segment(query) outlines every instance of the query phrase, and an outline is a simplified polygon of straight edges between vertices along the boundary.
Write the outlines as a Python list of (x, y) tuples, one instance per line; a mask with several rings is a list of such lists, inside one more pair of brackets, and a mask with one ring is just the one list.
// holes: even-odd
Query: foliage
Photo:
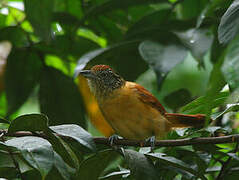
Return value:
[[(202, 113), (207, 115), (208, 121), (203, 129), (189, 129), (177, 130), (169, 133), (168, 138), (173, 139), (222, 136), (226, 134), (238, 133), (239, 70), (239, 0), (233, 0), (128, 0), (40, 0), (0, 0), (0, 117), (0, 139), (0, 177), (11, 179), (102, 179), (106, 180), (121, 179), (144, 179), (148, 180), (161, 179), (221, 179), (226, 178), (230, 180), (239, 178), (239, 169), (238, 144), (233, 143), (229, 144), (213, 145), (198, 144), (190, 146), (156, 148), (153, 152), (149, 152), (147, 148), (112, 147), (95, 144), (93, 135), (97, 134), (87, 125), (86, 111), (93, 120), (95, 115), (100, 116), (94, 124), (105, 134), (113, 133), (111, 129), (105, 130), (101, 125), (102, 116), (92, 110), (99, 111), (91, 97), (84, 89), (86, 84), (83, 80), (78, 82), (78, 90), (73, 78), (74, 70), (78, 71), (96, 64), (109, 64), (127, 80), (140, 82), (159, 99), (169, 112), (181, 112), (191, 114)], [(31, 136), (25, 136), (24, 131), (32, 132)], [(1, 129), (8, 129), (8, 134), (4, 133)]]

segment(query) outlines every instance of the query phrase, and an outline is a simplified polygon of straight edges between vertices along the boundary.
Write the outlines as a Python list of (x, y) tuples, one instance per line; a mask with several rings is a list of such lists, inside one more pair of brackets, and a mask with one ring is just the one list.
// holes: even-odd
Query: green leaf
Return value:
[(126, 34), (127, 39), (128, 38), (135, 35), (136, 34), (140, 32), (146, 31), (147, 29), (152, 28), (157, 28), (161, 27), (163, 29), (167, 29), (167, 25), (165, 28), (165, 25), (161, 25), (166, 21), (168, 21), (168, 16), (170, 15), (171, 11), (171, 9), (169, 8), (165, 9), (162, 9), (158, 11), (153, 12), (148, 15), (147, 13), (147, 15), (143, 17), (132, 25), (128, 30)]
[(227, 49), (224, 62), (222, 66), (222, 72), (224, 76), (226, 81), (229, 85), (232, 90), (234, 90), (239, 87), (239, 70), (238, 72), (239, 66), (239, 59), (238, 55), (239, 51), (239, 36), (237, 36), (237, 38), (230, 43)]
[(206, 96), (202, 96), (198, 98), (190, 103), (183, 107), (182, 106), (181, 112), (189, 114), (203, 113), (201, 114), (207, 113), (207, 110), (204, 108), (210, 106), (212, 108), (217, 107), (223, 104), (227, 99), (229, 95), (229, 92), (221, 92), (213, 95), (210, 102), (208, 101), (207, 100), (208, 97)]
[(88, 52), (97, 48), (99, 48), (99, 46), (94, 42), (90, 40), (83, 37), (77, 36), (72, 37), (68, 35), (62, 35), (60, 36), (56, 36), (50, 45), (50, 49), (51, 47), (54, 54), (64, 57), (65, 57), (71, 54), (77, 58)]
[(65, 75), (60, 71), (50, 67), (44, 67), (41, 75), (40, 84), (40, 104), (41, 112), (45, 114), (49, 117), (49, 124), (54, 125), (70, 123), (77, 124), (85, 128), (85, 121), (84, 108), (80, 94), (75, 84), (71, 78)]
[(62, 156), (60, 156), (56, 153), (54, 151), (54, 165), (57, 170), (60, 174), (65, 180), (70, 180), (71, 178), (71, 174), (75, 173), (75, 169), (72, 168), (65, 163), (61, 157)]
[(48, 138), (48, 141), (51, 143), (53, 148), (55, 152), (61, 156), (61, 157), (69, 166), (74, 168), (77, 169), (79, 168), (79, 162), (76, 155), (72, 150), (69, 145), (58, 136), (53, 133), (51, 129), (49, 129), (43, 132), (47, 135)]
[[(115, 160), (119, 155), (118, 153), (112, 150), (106, 150), (104, 151), (98, 152), (98, 153), (89, 157), (82, 162), (79, 169), (79, 179), (82, 180), (88, 179), (93, 180), (98, 180), (99, 177), (105, 169), (111, 163), (115, 161)], [(91, 172), (93, 171), (94, 173)]]
[(27, 49), (13, 49), (8, 57), (6, 69), (6, 75), (5, 79), (6, 89), (6, 93), (8, 105), (8, 114), (11, 114), (17, 110), (27, 99), (31, 93), (33, 89), (39, 80), (39, 75), (42, 64), (40, 59), (38, 55), (34, 52)]
[(235, 0), (230, 6), (222, 17), (218, 28), (218, 38), (220, 43), (227, 43), (230, 41), (238, 34), (239, 30), (239, 0)]
[(0, 118), (0, 123), (9, 124), (11, 123), (7, 120), (1, 117)]
[(163, 45), (159, 43), (146, 40), (148, 41), (143, 41), (139, 46), (139, 51), (144, 60), (153, 68), (157, 75), (158, 85), (161, 85), (163, 80), (164, 80), (168, 73), (172, 69), (178, 64), (184, 60), (187, 54), (187, 50), (182, 45), (178, 44), (173, 44)]
[(51, 145), (47, 140), (37, 137), (27, 136), (29, 137), (24, 137), (14, 138), (10, 140), (6, 141), (6, 145), (13, 146), (19, 149), (22, 153), (23, 158), (33, 167), (39, 171), (40, 172), (43, 179), (48, 173), (51, 169), (53, 165), (54, 155), (53, 150)]
[(68, 124), (66, 125), (52, 126), (49, 128), (58, 134), (69, 137), (71, 137), (77, 141), (84, 146), (93, 151), (97, 150), (96, 149), (95, 142), (94, 144), (93, 138), (89, 133), (79, 126), (77, 125), (72, 124)]
[(155, 180), (159, 179), (159, 175), (156, 170), (151, 160), (147, 158), (144, 154), (131, 150), (126, 149), (123, 152), (126, 162), (128, 165), (132, 176), (137, 180), (145, 179), (146, 180)]
[(221, 112), (212, 114), (212, 116), (211, 116), (213, 120), (214, 120), (220, 117), (229, 112), (234, 111), (239, 111), (239, 103), (235, 103), (237, 104), (227, 104), (227, 106), (225, 110)]
[(187, 164), (182, 161), (171, 156), (166, 156), (165, 154), (161, 153), (148, 153), (150, 154), (146, 154), (146, 156), (156, 159), (163, 163), (167, 165), (170, 165), (176, 168), (178, 168), (188, 172), (196, 176), (196, 177), (200, 177), (202, 179), (206, 180), (206, 178), (202, 175), (201, 175), (194, 169)]
[[(206, 0), (199, 0), (195, 1), (189, 0), (184, 0), (184, 2), (183, 0), (181, 4), (180, 2), (180, 8), (179, 6), (180, 13), (182, 17), (182, 18), (187, 19), (193, 18), (198, 16), (207, 4), (209, 2)], [(193, 8), (193, 12), (192, 10)]]
[(42, 1), (34, 0), (24, 0), (25, 13), (26, 13), (27, 18), (33, 26), (35, 33), (43, 39), (47, 41), (49, 41), (51, 37), (51, 25), (52, 15), (54, 4), (54, 0), (40, 0)]
[[(108, 0), (104, 2), (91, 8), (86, 14), (86, 17), (97, 16), (97, 15), (101, 15), (105, 13), (107, 13), (114, 10), (121, 9), (128, 9), (129, 7), (142, 5), (155, 3), (155, 1), (153, 0), (136, 0), (132, 1), (124, 0)], [(158, 2), (169, 2), (166, 0), (161, 0)]]
[[(143, 72), (147, 70), (147, 64), (143, 61), (138, 52), (138, 46), (140, 41), (126, 41), (107, 47), (108, 48), (103, 48), (93, 51), (90, 52), (86, 54), (79, 59), (78, 64), (75, 70), (75, 74), (78, 74), (79, 72), (80, 71), (86, 67), (86, 65), (90, 67), (97, 64), (105, 64), (109, 65), (123, 76), (125, 79), (130, 80), (134, 80)], [(134, 73), (132, 73), (132, 69), (134, 69)]]
[(0, 169), (0, 176), (1, 178), (14, 179), (19, 176), (17, 175), (19, 174), (16, 168), (14, 167), (15, 168), (9, 167), (3, 167), (1, 168)]
[(42, 131), (48, 128), (48, 119), (45, 115), (41, 114), (27, 114), (18, 117), (12, 121), (8, 129), (9, 134), (10, 133), (13, 133), (19, 131)]
[(164, 99), (163, 99), (167, 106), (175, 111), (179, 108), (185, 105), (190, 102), (191, 102), (192, 98), (190, 91), (189, 91), (186, 89), (181, 89), (177, 90), (171, 93), (164, 97)]
[(200, 62), (198, 63), (202, 63), (203, 59), (203, 58), (206, 53), (210, 48), (212, 43), (213, 38), (209, 30), (207, 29), (190, 29), (184, 32), (175, 32), (175, 33), (186, 47), (188, 48), (194, 57), (196, 59)]
[(16, 26), (8, 26), (6, 27), (5, 27), (1, 29), (0, 30), (0, 41), (2, 41), (6, 40), (10, 41), (13, 46), (16, 47), (26, 47), (24, 46), (28, 45), (28, 41), (25, 33), (22, 29)]

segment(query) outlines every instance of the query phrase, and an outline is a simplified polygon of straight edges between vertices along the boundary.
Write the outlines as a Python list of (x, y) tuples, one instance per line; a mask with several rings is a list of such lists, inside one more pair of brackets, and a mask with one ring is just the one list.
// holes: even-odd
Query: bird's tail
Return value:
[(202, 127), (204, 126), (206, 118), (205, 115), (201, 114), (191, 115), (180, 114), (174, 113), (166, 113), (165, 115), (168, 120), (171, 124), (171, 128), (179, 128), (194, 127), (198, 127), (196, 128)]

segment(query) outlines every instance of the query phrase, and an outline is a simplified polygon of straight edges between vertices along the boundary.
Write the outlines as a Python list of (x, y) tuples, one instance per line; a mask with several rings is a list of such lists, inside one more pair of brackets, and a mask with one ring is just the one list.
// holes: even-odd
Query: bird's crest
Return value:
[(112, 70), (110, 66), (106, 65), (96, 65), (92, 67), (91, 70), (95, 72), (106, 70)]

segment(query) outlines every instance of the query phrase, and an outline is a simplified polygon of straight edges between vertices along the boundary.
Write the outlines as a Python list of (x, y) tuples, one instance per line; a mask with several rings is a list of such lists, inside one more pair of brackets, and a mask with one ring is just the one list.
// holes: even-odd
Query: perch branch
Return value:
[[(158, 147), (163, 147), (184, 146), (190, 145), (205, 144), (214, 144), (233, 143), (238, 142), (239, 144), (239, 134), (235, 134), (233, 135), (224, 136), (216, 137), (208, 137), (190, 138), (171, 140), (158, 140), (155, 142), (155, 146)], [(127, 146), (144, 147), (149, 147), (151, 146), (150, 142), (137, 140), (119, 139), (118, 140), (114, 140), (114, 144), (117, 145)], [(0, 130), (0, 134), (3, 133), (5, 137), (6, 136), (11, 137), (34, 136), (39, 136), (43, 138), (48, 139), (48, 137), (43, 133), (33, 134), (30, 132), (24, 131), (13, 133), (9, 133), (5, 130)], [(94, 137), (94, 142), (97, 144), (101, 144), (110, 146), (110, 143), (109, 138), (101, 137)], [(72, 138), (68, 136), (63, 136), (59, 134), (56, 134), (66, 140), (72, 140)]]

